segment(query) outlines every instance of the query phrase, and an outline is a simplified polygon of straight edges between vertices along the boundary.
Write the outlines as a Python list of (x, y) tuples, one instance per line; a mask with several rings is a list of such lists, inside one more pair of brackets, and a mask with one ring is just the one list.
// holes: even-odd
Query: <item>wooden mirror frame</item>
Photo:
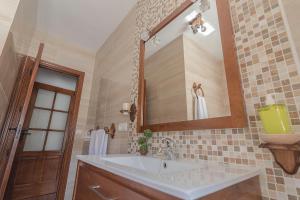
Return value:
[[(155, 132), (164, 131), (181, 131), (188, 130), (211, 129), (234, 128), (242, 128), (247, 126), (247, 119), (244, 105), (243, 90), (242, 92), (240, 73), (237, 58), (235, 44), (233, 28), (231, 21), (230, 10), (230, 6), (228, 0), (216, 0), (219, 23), (223, 53), (229, 100), (230, 106), (231, 116), (220, 117), (197, 120), (164, 123), (148, 125), (144, 123), (146, 115), (146, 102), (145, 91), (144, 68), (145, 43), (148, 41), (140, 40), (139, 71), (138, 102), (137, 119), (137, 132), (141, 132), (146, 129), (150, 129)], [(150, 31), (149, 36), (152, 37), (162, 29), (194, 3), (193, 0), (186, 0), (181, 6), (168, 16), (160, 23)]]

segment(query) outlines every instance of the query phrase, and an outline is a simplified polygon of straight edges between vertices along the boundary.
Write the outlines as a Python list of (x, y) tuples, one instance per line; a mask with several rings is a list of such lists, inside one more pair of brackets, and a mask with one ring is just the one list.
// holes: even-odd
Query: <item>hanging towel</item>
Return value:
[(100, 130), (93, 130), (91, 134), (91, 137), (89, 147), (89, 155), (105, 155), (107, 151), (108, 137), (108, 136), (103, 129), (98, 129)]
[(199, 96), (194, 99), (194, 118), (195, 120), (200, 119), (206, 119), (208, 118), (208, 114), (207, 109), (205, 98), (203, 96)]

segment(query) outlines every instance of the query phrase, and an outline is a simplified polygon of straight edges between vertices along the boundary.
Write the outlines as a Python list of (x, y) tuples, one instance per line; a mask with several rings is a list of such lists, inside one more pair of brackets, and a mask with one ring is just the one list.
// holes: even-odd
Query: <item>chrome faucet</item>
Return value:
[(177, 159), (176, 152), (176, 148), (175, 141), (170, 138), (163, 138), (162, 141), (166, 143), (166, 146), (163, 148), (159, 148), (158, 153), (163, 153), (163, 156), (165, 160), (175, 160)]

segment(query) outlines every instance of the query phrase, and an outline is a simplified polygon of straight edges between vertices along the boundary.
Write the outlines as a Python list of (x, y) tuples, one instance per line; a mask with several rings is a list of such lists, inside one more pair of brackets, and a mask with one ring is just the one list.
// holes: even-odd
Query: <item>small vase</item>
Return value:
[(148, 148), (140, 148), (139, 151), (139, 153), (143, 156), (147, 155), (148, 151)]

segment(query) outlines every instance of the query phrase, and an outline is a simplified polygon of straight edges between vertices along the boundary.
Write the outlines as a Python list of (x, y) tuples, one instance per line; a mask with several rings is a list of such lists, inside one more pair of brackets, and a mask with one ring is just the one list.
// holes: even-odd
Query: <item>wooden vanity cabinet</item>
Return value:
[(160, 200), (175, 200), (179, 198), (174, 197), (132, 181), (113, 174), (111, 173), (80, 161), (78, 162), (76, 179), (73, 197), (73, 200), (151, 200), (155, 199)]
[[(76, 179), (73, 197), (73, 200), (178, 200), (178, 198), (159, 191), (135, 182), (122, 177), (118, 176), (106, 171), (83, 162), (79, 161), (78, 163)], [(259, 180), (258, 176), (255, 177), (247, 180), (201, 198), (199, 200), (233, 200), (231, 199), (240, 200), (261, 200), (261, 193), (259, 185)]]

